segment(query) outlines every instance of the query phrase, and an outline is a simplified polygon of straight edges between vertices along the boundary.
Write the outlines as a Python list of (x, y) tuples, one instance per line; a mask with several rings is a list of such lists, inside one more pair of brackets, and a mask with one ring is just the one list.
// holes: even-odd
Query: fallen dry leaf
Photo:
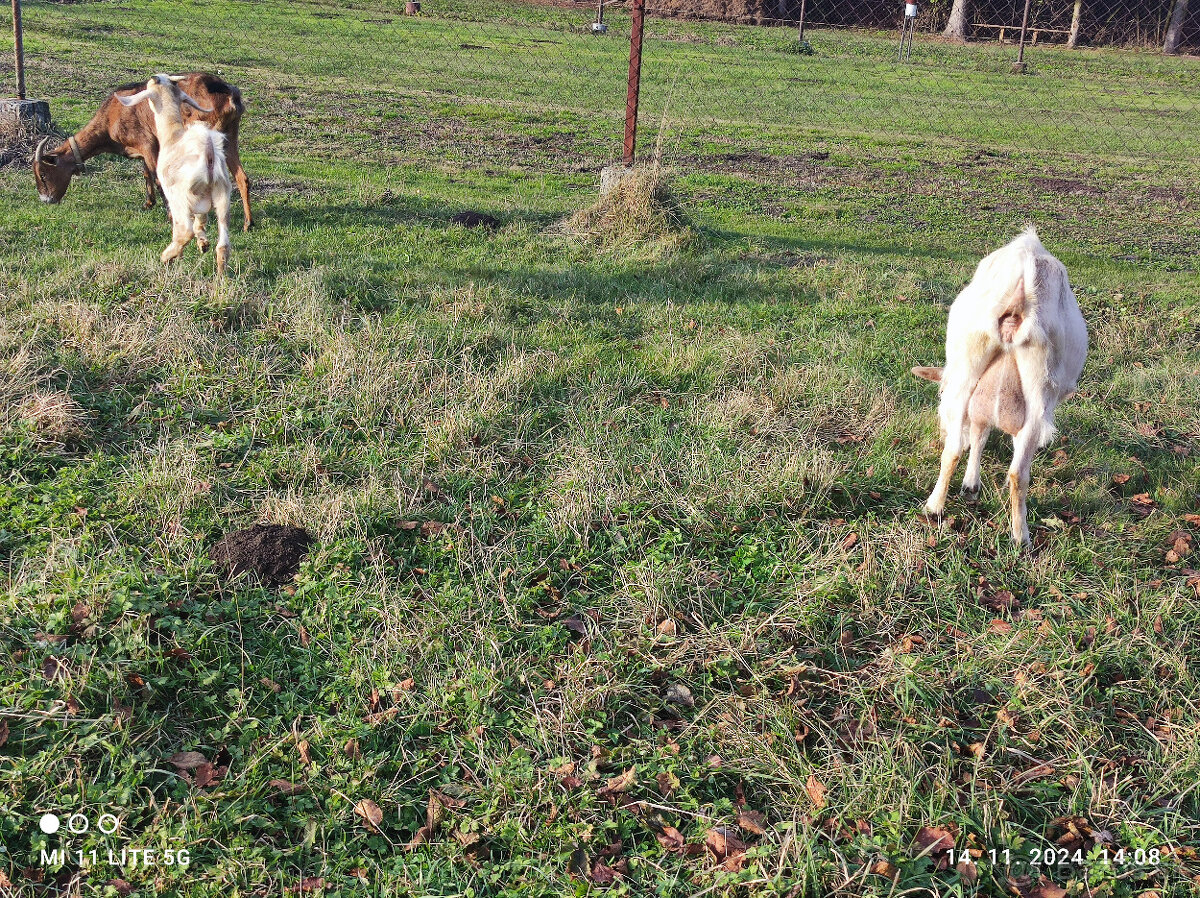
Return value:
[(747, 846), (730, 827), (718, 826), (709, 830), (705, 838), (705, 847), (712, 854), (715, 861), (724, 869), (730, 872), (739, 872), (747, 861), (746, 854)]
[(1156, 501), (1146, 492), (1134, 495), (1130, 500), (1131, 506), (1131, 510), (1143, 517), (1149, 515), (1157, 505)]
[(0, 748), (8, 741), (10, 731), (8, 723), (5, 719), (0, 719)]
[(950, 829), (938, 827), (922, 826), (914, 839), (921, 852), (933, 857), (942, 855), (954, 848), (954, 835)]
[(363, 818), (364, 826), (371, 831), (377, 831), (383, 819), (383, 812), (376, 802), (370, 799), (362, 799), (354, 805), (354, 812), (358, 815)]
[(958, 863), (955, 868), (965, 884), (972, 885), (978, 880), (978, 870), (975, 864), (965, 860)]
[(740, 812), (737, 819), (738, 826), (745, 831), (757, 835), (762, 835), (766, 833), (766, 824), (764, 815), (761, 812), (748, 810)]
[(193, 785), (197, 788), (204, 788), (218, 783), (223, 775), (225, 768), (221, 768), (217, 767), (211, 763), (206, 762), (197, 766), (192, 774)]
[(66, 679), (69, 674), (69, 667), (66, 661), (55, 656), (47, 656), (42, 665), (42, 674), (45, 680), (49, 682)]
[(669, 826), (663, 826), (661, 830), (656, 832), (656, 838), (659, 843), (665, 850), (675, 853), (682, 852), (686, 844), (684, 837), (676, 828)]
[(397, 705), (376, 713), (367, 715), (363, 720), (368, 724), (372, 726), (376, 726), (389, 720), (399, 714), (400, 709)]
[(179, 752), (167, 759), (167, 762), (171, 764), (180, 770), (189, 772), (208, 762), (208, 760), (204, 754), (194, 751), (187, 751), (185, 752)]
[(891, 879), (898, 875), (899, 868), (887, 861), (881, 860), (874, 863), (871, 868), (871, 873), (883, 876)]
[(298, 752), (303, 763), (310, 766), (313, 762), (310, 750), (310, 743), (306, 740), (301, 740), (297, 745)]
[(808, 795), (813, 804), (818, 811), (822, 810), (826, 805), (826, 798), (827, 790), (826, 786), (819, 781), (814, 774), (810, 774), (807, 780), (805, 788)]
[(636, 782), (636, 767), (631, 767), (626, 771), (620, 775), (611, 779), (599, 790), (599, 794), (615, 795), (627, 792)]
[(280, 779), (274, 779), (269, 782), (270, 786), (281, 794), (287, 796), (291, 796), (306, 791), (307, 787), (305, 784), (299, 784)]
[(1029, 898), (1066, 898), (1068, 893), (1066, 889), (1058, 886), (1047, 878), (1043, 877), (1038, 884), (1029, 894)]
[(324, 889), (327, 881), (320, 877), (310, 877), (303, 879), (295, 885), (288, 887), (286, 891), (297, 892), (301, 892), (318, 891)]
[(594, 865), (591, 871), (590, 878), (594, 883), (601, 885), (607, 885), (613, 883), (617, 875), (615, 869), (598, 860)]
[[(665, 796), (670, 796), (680, 786), (680, 782), (678, 778), (674, 773), (668, 771), (664, 771), (657, 774), (656, 779), (660, 792)], [(4, 744), (1, 739), (0, 744)]]

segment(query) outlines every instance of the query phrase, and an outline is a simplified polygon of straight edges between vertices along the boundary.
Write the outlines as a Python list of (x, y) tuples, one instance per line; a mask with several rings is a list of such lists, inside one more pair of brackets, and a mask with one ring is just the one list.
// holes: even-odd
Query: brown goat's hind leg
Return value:
[(252, 227), (253, 223), (251, 211), (249, 194), (250, 186), (248, 177), (240, 161), (237, 135), (236, 133), (229, 138), (226, 148), (226, 157), (227, 165), (236, 182), (242, 201), (244, 216), (244, 222), (243, 231), (248, 232)]

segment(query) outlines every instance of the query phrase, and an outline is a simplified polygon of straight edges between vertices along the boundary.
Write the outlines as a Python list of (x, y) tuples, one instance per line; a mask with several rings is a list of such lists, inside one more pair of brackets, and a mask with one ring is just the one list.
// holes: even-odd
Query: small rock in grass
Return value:
[(305, 529), (285, 525), (257, 524), (252, 527), (227, 534), (210, 550), (210, 557), (219, 571), (229, 579), (251, 571), (266, 585), (279, 585), (290, 581), (298, 571), (300, 563), (307, 554), (313, 539)]
[(674, 683), (667, 687), (665, 695), (665, 702), (691, 708), (695, 706), (695, 701), (690, 691), (685, 685)]

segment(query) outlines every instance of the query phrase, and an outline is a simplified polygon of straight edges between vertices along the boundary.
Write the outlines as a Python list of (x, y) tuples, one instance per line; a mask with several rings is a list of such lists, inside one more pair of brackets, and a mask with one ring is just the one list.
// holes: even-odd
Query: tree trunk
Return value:
[(1075, 0), (1067, 47), (1073, 50), (1077, 45), (1080, 27), (1082, 7), (1083, 0)]
[(1163, 53), (1174, 54), (1178, 52), (1182, 41), (1185, 22), (1187, 18), (1188, 0), (1176, 0), (1174, 10), (1167, 30), (1163, 48)]
[(967, 41), (967, 0), (954, 0), (947, 25), (943, 32), (943, 36), (963, 42)]

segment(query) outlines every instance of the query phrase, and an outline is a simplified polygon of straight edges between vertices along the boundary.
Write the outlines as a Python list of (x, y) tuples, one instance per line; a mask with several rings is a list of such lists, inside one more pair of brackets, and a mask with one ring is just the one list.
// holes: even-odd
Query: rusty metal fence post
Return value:
[(1031, 0), (1025, 0), (1024, 10), (1021, 27), (1018, 60), (1013, 66), (1013, 72), (1019, 74), (1024, 74), (1026, 71), (1026, 64), (1024, 61), (1024, 54), (1026, 43), (1026, 37), (1031, 5)]
[(12, 11), (14, 38), (15, 71), (17, 86), (17, 99), (24, 100), (26, 96), (23, 50), (23, 43), (21, 9), (21, 0), (12, 0)]
[(631, 37), (626, 114), (623, 163), (627, 166), (633, 166), (635, 155), (639, 105), (643, 39), (645, 15), (645, 0), (633, 0), (632, 9)]

